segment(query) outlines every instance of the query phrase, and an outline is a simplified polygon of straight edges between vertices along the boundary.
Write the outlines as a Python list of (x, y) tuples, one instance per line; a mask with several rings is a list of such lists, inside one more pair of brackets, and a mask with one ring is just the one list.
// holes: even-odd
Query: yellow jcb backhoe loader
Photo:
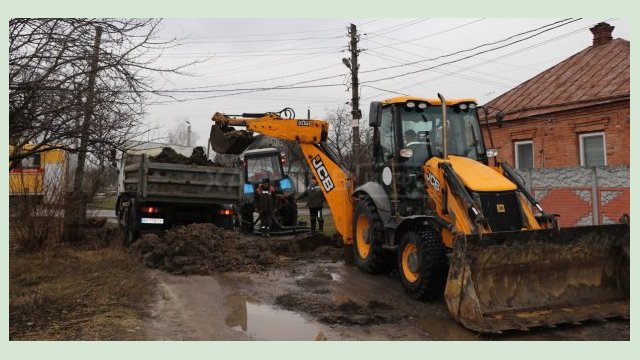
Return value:
[[(506, 162), (488, 164), (497, 151), (485, 148), (478, 116), (478, 107), (473, 99), (445, 100), (440, 94), (437, 99), (402, 96), (371, 104), (369, 124), (374, 130), (374, 159), (371, 181), (354, 189), (352, 176), (339, 162), (326, 145), (329, 124), (321, 120), (303, 120), (277, 113), (232, 115), (214, 114), (210, 140), (213, 150), (222, 153), (240, 153), (252, 140), (253, 132), (276, 138), (298, 142), (314, 176), (323, 189), (338, 231), (346, 245), (353, 248), (355, 265), (364, 272), (383, 273), (398, 267), (403, 287), (410, 296), (424, 301), (443, 295), (452, 317), (469, 329), (485, 333), (498, 333), (509, 330), (616, 317), (629, 318), (629, 225), (618, 224), (560, 229), (554, 215), (546, 213)], [(247, 130), (236, 130), (232, 126), (244, 126)]]

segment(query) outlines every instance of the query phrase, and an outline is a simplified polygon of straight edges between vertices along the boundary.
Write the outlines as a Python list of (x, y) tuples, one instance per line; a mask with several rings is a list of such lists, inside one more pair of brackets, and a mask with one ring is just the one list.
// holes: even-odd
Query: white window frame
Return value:
[(523, 141), (514, 141), (515, 167), (516, 169), (520, 169), (519, 160), (518, 146), (521, 145), (531, 144), (532, 153), (532, 168), (535, 168), (535, 158), (534, 145), (533, 140), (527, 140)]
[(601, 131), (599, 132), (593, 132), (589, 133), (579, 134), (579, 140), (580, 162), (580, 166), (586, 166), (585, 164), (584, 151), (584, 144), (583, 139), (587, 137), (602, 136), (603, 142), (603, 150), (604, 162), (604, 166), (607, 166), (606, 145), (606, 139), (605, 132)]

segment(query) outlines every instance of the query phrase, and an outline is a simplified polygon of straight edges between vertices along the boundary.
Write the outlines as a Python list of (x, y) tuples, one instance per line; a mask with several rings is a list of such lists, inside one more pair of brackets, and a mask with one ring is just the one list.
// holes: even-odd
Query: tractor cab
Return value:
[(294, 183), (284, 170), (285, 156), (281, 151), (275, 148), (260, 148), (245, 151), (241, 157), (241, 163), (243, 167), (245, 180), (243, 202), (241, 211), (242, 223), (247, 224), (252, 221), (253, 217), (254, 203), (254, 195), (258, 187), (263, 179), (267, 178), (273, 190), (273, 200), (275, 207), (274, 217), (278, 225), (287, 226), (294, 226), (297, 222), (297, 208), (295, 200), (295, 188)]
[(293, 183), (285, 173), (283, 165), (285, 161), (284, 154), (275, 148), (265, 148), (261, 149), (247, 150), (242, 157), (242, 161), (244, 168), (245, 184), (251, 184), (255, 188), (264, 178), (268, 178), (275, 190), (280, 190), (285, 193), (289, 193), (293, 192)]

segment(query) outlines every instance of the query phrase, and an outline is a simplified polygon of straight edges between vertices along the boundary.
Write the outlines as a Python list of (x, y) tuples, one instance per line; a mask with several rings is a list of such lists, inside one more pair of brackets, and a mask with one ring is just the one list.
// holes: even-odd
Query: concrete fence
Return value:
[(559, 222), (561, 226), (579, 226), (601, 224), (617, 223), (623, 214), (630, 214), (630, 168), (623, 166), (611, 166), (609, 167), (531, 169), (517, 171), (523, 178), (527, 186), (546, 212), (560, 214)]

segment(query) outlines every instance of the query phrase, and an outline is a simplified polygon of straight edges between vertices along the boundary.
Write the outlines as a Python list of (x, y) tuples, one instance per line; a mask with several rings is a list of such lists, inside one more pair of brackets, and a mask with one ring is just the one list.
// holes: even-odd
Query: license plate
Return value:
[(164, 223), (164, 219), (162, 218), (141, 218), (141, 223), (144, 224), (162, 224)]

